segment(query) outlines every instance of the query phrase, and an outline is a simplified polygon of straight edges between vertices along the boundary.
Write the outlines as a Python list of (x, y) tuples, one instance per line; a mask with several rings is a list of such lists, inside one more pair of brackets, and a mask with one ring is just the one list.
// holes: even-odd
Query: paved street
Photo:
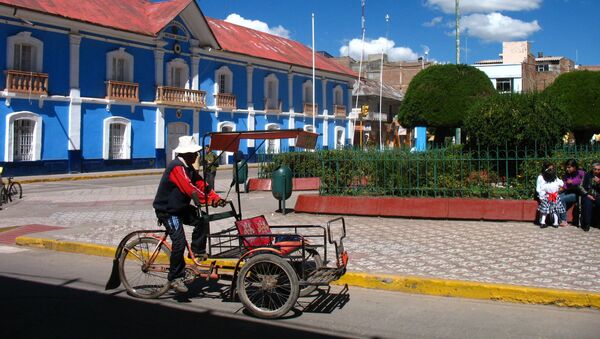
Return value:
[[(575, 227), (541, 229), (530, 223), (398, 219), (394, 218), (346, 217), (348, 235), (346, 246), (350, 256), (349, 271), (417, 276), (587, 291), (600, 292), (600, 230), (593, 228), (588, 234)], [(65, 229), (35, 234), (36, 237), (101, 244), (116, 245), (125, 234), (137, 229), (153, 229), (156, 224), (151, 204), (159, 179), (158, 175), (91, 180), (36, 183), (24, 185), (25, 196), (23, 200), (7, 206), (0, 213), (0, 227), (34, 224), (65, 227)], [(244, 216), (265, 215), (271, 224), (322, 224), (335, 216), (300, 214), (291, 213), (284, 216), (273, 212), (278, 206), (270, 192), (255, 192), (242, 195)], [(226, 196), (231, 176), (230, 171), (218, 171), (216, 186), (221, 195)], [(213, 225), (213, 230), (230, 226), (232, 221), (224, 220)], [(286, 206), (293, 207), (298, 193), (294, 193)], [(186, 233), (191, 234), (191, 227)]]
[(330, 294), (300, 299), (288, 317), (276, 320), (261, 320), (248, 315), (239, 302), (225, 302), (219, 293), (226, 285), (196, 281), (188, 295), (175, 297), (171, 292), (156, 300), (143, 300), (127, 296), (122, 287), (115, 290), (103, 291), (112, 264), (109, 258), (0, 245), (0, 298), (3, 308), (12, 310), (4, 313), (0, 334), (1, 338), (126, 338), (151, 337), (270, 338), (559, 338), (597, 338), (600, 331), (600, 310), (537, 305), (528, 305), (456, 298), (447, 298), (359, 288), (351, 286), (346, 292), (341, 286), (333, 286)]

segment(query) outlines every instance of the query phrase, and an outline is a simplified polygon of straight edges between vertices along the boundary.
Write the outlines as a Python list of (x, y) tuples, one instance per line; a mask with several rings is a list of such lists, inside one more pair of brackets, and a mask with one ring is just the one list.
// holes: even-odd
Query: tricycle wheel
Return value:
[[(315, 252), (309, 252), (308, 256), (305, 260), (298, 262), (296, 268), (299, 276), (302, 280), (302, 267), (303, 265), (305, 277), (307, 277), (315, 271), (319, 269), (323, 266), (323, 262), (321, 257), (318, 252), (314, 251)], [(316, 290), (317, 286), (311, 285), (306, 285), (300, 288), (299, 295), (300, 297), (304, 297), (309, 295)]]
[(257, 316), (263, 318), (278, 318), (287, 314), (294, 305), (297, 300), (299, 293), (299, 287), (297, 275), (291, 266), (289, 262), (273, 254), (260, 254), (249, 259), (240, 270), (237, 280), (237, 293), (242, 303), (248, 311)]
[[(142, 238), (134, 238), (124, 246), (123, 250), (119, 258), (119, 271), (120, 279), (129, 294), (135, 297), (149, 299), (158, 297), (167, 292), (170, 287), (167, 279), (170, 253), (169, 249), (163, 244), (159, 244), (159, 240), (153, 238), (146, 237)], [(155, 269), (144, 269), (151, 259), (151, 257), (157, 246), (160, 246), (159, 253), (153, 260), (151, 264), (166, 268), (165, 270)]]

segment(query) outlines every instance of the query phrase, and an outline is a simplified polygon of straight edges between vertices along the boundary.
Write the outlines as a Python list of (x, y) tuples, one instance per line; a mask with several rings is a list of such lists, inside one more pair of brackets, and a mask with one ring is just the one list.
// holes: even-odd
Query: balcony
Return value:
[(6, 91), (16, 93), (23, 93), (39, 95), (48, 95), (48, 74), (13, 70), (6, 70), (7, 77), (6, 80)]
[(237, 108), (236, 103), (236, 96), (232, 94), (228, 93), (219, 93), (215, 95), (215, 99), (216, 105), (217, 107), (226, 110), (233, 110)]
[(318, 115), (318, 104), (313, 105), (312, 103), (304, 103), (303, 106), (303, 113), (308, 116)]
[(205, 107), (205, 91), (193, 90), (183, 88), (164, 86), (158, 86), (157, 90), (156, 99), (157, 104), (177, 106), (183, 106), (188, 107), (201, 108)]
[(282, 111), (282, 101), (273, 99), (265, 98), (264, 101), (265, 112), (268, 113), (281, 113)]
[(107, 92), (106, 99), (111, 100), (129, 102), (139, 102), (139, 85), (136, 83), (125, 82), (110, 80), (106, 82), (107, 88)]
[(345, 118), (347, 113), (346, 108), (344, 105), (333, 105), (334, 115), (337, 117), (341, 117)]

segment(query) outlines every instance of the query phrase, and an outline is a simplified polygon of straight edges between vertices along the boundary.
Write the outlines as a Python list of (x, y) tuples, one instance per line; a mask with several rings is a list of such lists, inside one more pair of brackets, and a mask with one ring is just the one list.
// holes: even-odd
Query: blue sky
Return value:
[[(565, 56), (583, 65), (600, 65), (600, 0), (461, 0), (462, 21), (461, 52), (461, 61), (469, 63), (484, 59), (497, 59), (502, 47), (501, 41), (531, 41), (531, 53), (543, 52), (545, 56)], [(336, 56), (345, 55), (360, 56), (361, 12), (361, 0), (197, 0), (205, 15), (291, 38), (307, 45), (311, 46), (311, 13), (315, 13), (316, 48)], [(366, 0), (366, 50), (377, 54), (385, 47), (391, 60), (413, 60), (429, 49), (429, 58), (442, 62), (455, 62), (454, 11), (455, 0)], [(386, 25), (385, 15), (390, 15), (390, 21)]]

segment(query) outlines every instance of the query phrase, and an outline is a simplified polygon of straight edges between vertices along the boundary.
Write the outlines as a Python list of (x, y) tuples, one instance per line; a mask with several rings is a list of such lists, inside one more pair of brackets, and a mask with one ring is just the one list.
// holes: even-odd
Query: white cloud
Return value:
[[(389, 40), (383, 37), (377, 38), (379, 39), (369, 41), (365, 40), (364, 45), (364, 56), (366, 60), (368, 55), (375, 54), (381, 54), (382, 48), (384, 49), (390, 61), (411, 60), (415, 60), (418, 58), (418, 54), (414, 52), (411, 48), (405, 47), (394, 47), (396, 43), (392, 40)], [(348, 44), (340, 48), (340, 55), (344, 56), (348, 55), (354, 59), (359, 60), (361, 56), (361, 50), (362, 44), (361, 39), (352, 39)]]
[(433, 27), (437, 25), (442, 22), (443, 18), (441, 17), (436, 17), (434, 18), (428, 22), (423, 23), (423, 26), (428, 27)]
[(275, 35), (286, 38), (290, 38), (290, 32), (281, 25), (275, 27), (271, 27), (266, 23), (259, 20), (254, 20), (246, 19), (236, 13), (233, 13), (228, 15), (225, 21), (235, 24), (253, 29)]
[[(543, 0), (460, 0), (460, 7), (461, 13), (487, 13), (501, 11), (516, 11), (533, 10), (539, 8)], [(455, 12), (455, 0), (426, 0), (425, 4), (430, 7), (442, 10), (443, 12), (451, 14)]]
[(541, 30), (537, 20), (530, 22), (526, 22), (503, 15), (499, 13), (492, 13), (488, 14), (475, 14), (464, 16), (461, 20), (462, 29), (470, 36), (474, 36), (486, 41), (499, 41), (497, 42), (525, 39), (537, 31)]

